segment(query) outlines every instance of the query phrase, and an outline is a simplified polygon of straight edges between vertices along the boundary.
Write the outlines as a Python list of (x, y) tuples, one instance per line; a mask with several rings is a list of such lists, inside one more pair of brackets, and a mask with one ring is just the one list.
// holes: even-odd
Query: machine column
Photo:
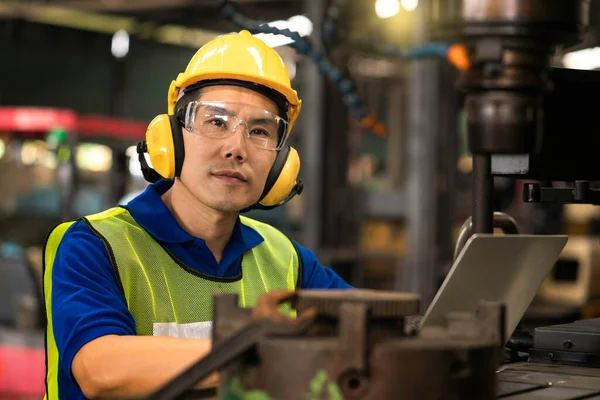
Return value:
[[(311, 61), (307, 61), (302, 63), (303, 99), (303, 109), (300, 117), (303, 131), (301, 148), (302, 160), (302, 177), (305, 183), (305, 188), (303, 194), (303, 208), (302, 244), (308, 248), (318, 251), (321, 244), (322, 198), (323, 153), (325, 80), (323, 76), (319, 71), (317, 64)], [(314, 28), (312, 36), (316, 38), (321, 37), (321, 28), (323, 24), (325, 2), (318, 0), (304, 0), (303, 8), (307, 16), (313, 23)], [(318, 47), (318, 41), (314, 41), (314, 45)]]
[[(409, 240), (408, 252), (404, 266), (396, 274), (396, 290), (418, 293), (421, 297), (421, 306), (423, 312), (434, 298), (437, 287), (437, 257), (436, 244), (438, 235), (436, 231), (437, 211), (437, 150), (440, 90), (439, 80), (440, 74), (439, 61), (431, 59), (410, 61), (408, 84), (408, 97), (407, 156), (407, 180), (406, 193)], [(419, 22), (415, 24), (413, 44), (418, 47), (427, 41), (426, 2), (422, 2), (415, 12)]]
[(473, 155), (473, 233), (493, 233), (493, 177), (491, 173), (491, 155), (486, 153), (477, 153)]

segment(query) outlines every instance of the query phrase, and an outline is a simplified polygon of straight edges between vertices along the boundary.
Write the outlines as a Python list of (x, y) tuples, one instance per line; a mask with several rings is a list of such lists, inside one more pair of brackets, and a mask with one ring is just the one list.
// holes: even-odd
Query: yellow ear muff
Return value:
[[(269, 175), (271, 176), (271, 173), (276, 174), (278, 169), (280, 170), (274, 184), (272, 186), (259, 202), (260, 205), (269, 207), (277, 205), (286, 199), (290, 194), (296, 185), (298, 176), (300, 169), (300, 161), (298, 153), (293, 147), (289, 147), (289, 151), (287, 152), (287, 156), (283, 162), (283, 166), (279, 167), (277, 159), (274, 165), (273, 169)], [(284, 149), (281, 150), (283, 153)]]
[(171, 179), (175, 177), (177, 172), (176, 153), (176, 146), (174, 142), (173, 125), (173, 117), (166, 114), (161, 114), (154, 118), (149, 125), (146, 132), (146, 140), (147, 150), (153, 169), (165, 179)]

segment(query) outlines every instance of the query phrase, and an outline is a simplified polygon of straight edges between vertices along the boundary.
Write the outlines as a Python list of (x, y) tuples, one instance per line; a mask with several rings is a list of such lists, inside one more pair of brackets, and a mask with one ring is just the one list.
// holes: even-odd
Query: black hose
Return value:
[(360, 121), (365, 128), (373, 129), (376, 133), (381, 135), (381, 125), (373, 115), (369, 114), (357, 90), (356, 85), (352, 79), (346, 75), (338, 68), (323, 54), (314, 48), (311, 42), (297, 33), (289, 30), (276, 28), (249, 18), (240, 13), (228, 0), (215, 0), (215, 4), (220, 10), (224, 18), (232, 22), (242, 28), (254, 34), (259, 33), (282, 35), (290, 38), (294, 41), (289, 44), (300, 54), (309, 58), (317, 64), (321, 73), (331, 82), (336, 86), (341, 93), (344, 103), (350, 108), (352, 117)]

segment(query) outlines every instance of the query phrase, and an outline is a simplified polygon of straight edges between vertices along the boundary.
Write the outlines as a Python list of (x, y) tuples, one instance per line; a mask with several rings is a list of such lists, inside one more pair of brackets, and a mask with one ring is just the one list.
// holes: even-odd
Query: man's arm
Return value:
[(57, 251), (52, 273), (52, 313), (53, 331), (60, 357), (60, 366), (70, 379), (77, 383), (87, 398), (110, 397), (134, 397), (153, 391), (210, 351), (211, 344), (209, 339), (186, 339), (162, 337), (146, 337), (136, 336), (135, 323), (117, 283), (114, 271), (102, 241), (93, 234), (85, 224), (78, 222), (65, 235)]
[(320, 264), (316, 256), (313, 252), (302, 246), (296, 242), (294, 242), (302, 259), (303, 271), (302, 287), (299, 289), (352, 289), (353, 287), (346, 282), (333, 270)]
[[(73, 375), (83, 391), (85, 396), (89, 398), (136, 397), (154, 391), (202, 357), (210, 352), (211, 342), (207, 339), (190, 339), (163, 337), (106, 335), (89, 342), (79, 350), (73, 360), (72, 367)], [(215, 385), (218, 378), (214, 375), (205, 380), (197, 387)]]

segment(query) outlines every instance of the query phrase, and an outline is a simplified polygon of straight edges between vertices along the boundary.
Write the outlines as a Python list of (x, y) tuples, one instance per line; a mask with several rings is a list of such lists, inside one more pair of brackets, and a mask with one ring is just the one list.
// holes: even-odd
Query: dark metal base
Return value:
[(562, 351), (552, 351), (537, 349), (532, 349), (530, 352), (530, 362), (545, 363), (555, 363), (561, 365), (580, 366), (588, 368), (600, 368), (600, 354), (580, 352)]
[(497, 375), (497, 398), (512, 399), (600, 399), (600, 319), (589, 319), (566, 324), (562, 324), (536, 328), (534, 334), (533, 348), (529, 349), (529, 362), (522, 362), (504, 365)]
[(530, 400), (551, 399), (555, 400), (576, 399), (600, 399), (600, 369), (550, 364), (540, 364), (528, 362), (522, 362), (503, 366), (497, 374), (497, 384), (496, 391), (498, 399), (517, 400)]
[(582, 366), (592, 368), (600, 368), (600, 319), (578, 320), (572, 323), (535, 328), (533, 348), (529, 352), (531, 362), (560, 364), (561, 365), (571, 365)]

